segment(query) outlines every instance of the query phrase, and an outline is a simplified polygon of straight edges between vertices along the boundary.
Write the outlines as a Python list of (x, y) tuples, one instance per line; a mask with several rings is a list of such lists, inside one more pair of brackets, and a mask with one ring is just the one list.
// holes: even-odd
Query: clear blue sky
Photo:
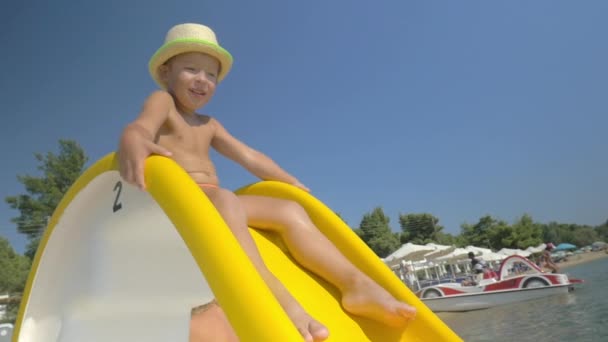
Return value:
[[(115, 149), (122, 127), (136, 116), (143, 100), (156, 87), (147, 73), (147, 62), (173, 24), (185, 22), (205, 23), (215, 30), (222, 45), (236, 57), (233, 70), (219, 87), (214, 100), (203, 112), (216, 116), (235, 136), (272, 157), (313, 190), (313, 194), (341, 214), (351, 226), (358, 226), (363, 215), (381, 205), (397, 231), (399, 213), (429, 212), (438, 217), (449, 233), (457, 234), (463, 222), (473, 223), (486, 213), (511, 222), (525, 212), (541, 223), (552, 221), (597, 225), (608, 219), (607, 97), (608, 49), (606, 42), (608, 1), (297, 1), (96, 1), (33, 1), (4, 3), (0, 16), (3, 27), (0, 33), (2, 74), (0, 81), (2, 167), (0, 171), (0, 198), (24, 192), (16, 174), (37, 174), (34, 152), (57, 151), (58, 138), (78, 140), (93, 162)], [(233, 189), (256, 180), (236, 165), (215, 156), (223, 185)], [(0, 235), (7, 236), (19, 252), (25, 243), (9, 219), (18, 215), (3, 202), (0, 206)]]

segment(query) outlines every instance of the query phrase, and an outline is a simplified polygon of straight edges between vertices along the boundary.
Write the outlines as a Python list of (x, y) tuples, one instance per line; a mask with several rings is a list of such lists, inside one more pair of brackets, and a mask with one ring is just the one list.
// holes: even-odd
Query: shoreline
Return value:
[(600, 259), (608, 258), (608, 253), (602, 250), (602, 251), (587, 252), (585, 253), (577, 254), (567, 257), (567, 261), (563, 261), (555, 264), (561, 269), (559, 270), (565, 269)]

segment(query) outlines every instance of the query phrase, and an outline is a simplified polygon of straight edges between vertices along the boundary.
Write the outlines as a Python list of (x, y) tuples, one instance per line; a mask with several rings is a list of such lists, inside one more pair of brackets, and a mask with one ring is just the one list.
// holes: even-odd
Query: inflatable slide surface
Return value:
[[(147, 192), (143, 192), (123, 182), (118, 174), (116, 155), (111, 153), (90, 167), (75, 183), (58, 206), (42, 239), (27, 283), (13, 335), (13, 342), (187, 341), (191, 308), (217, 297), (242, 342), (279, 341), (301, 341), (300, 336), (207, 197), (182, 169), (172, 160), (155, 155), (146, 161)], [(322, 232), (356, 265), (397, 297), (417, 307), (418, 316), (402, 329), (392, 329), (370, 320), (348, 314), (341, 307), (339, 294), (333, 286), (301, 267), (291, 256), (278, 235), (249, 228), (267, 265), (313, 317), (327, 325), (331, 333), (329, 341), (462, 341), (403, 284), (333, 211), (309, 194), (292, 186), (277, 182), (261, 182), (240, 189), (236, 193), (261, 195), (292, 199), (302, 205)]]

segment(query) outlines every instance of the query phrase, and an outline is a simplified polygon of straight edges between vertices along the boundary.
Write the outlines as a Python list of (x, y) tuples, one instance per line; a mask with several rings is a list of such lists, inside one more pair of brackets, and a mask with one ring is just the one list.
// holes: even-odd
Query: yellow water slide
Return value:
[[(125, 341), (187, 341), (190, 309), (217, 297), (242, 342), (301, 341), (300, 336), (207, 197), (183, 170), (170, 159), (153, 155), (147, 160), (145, 173), (148, 191), (143, 192), (122, 182), (117, 170), (117, 158), (113, 152), (90, 167), (69, 190), (56, 210), (43, 237), (27, 283), (13, 336), (13, 342), (62, 341), (66, 342)], [(328, 326), (331, 333), (329, 341), (379, 341), (462, 341), (459, 337), (425, 306), (353, 232), (340, 218), (313, 196), (292, 186), (277, 182), (261, 182), (240, 189), (236, 193), (270, 196), (294, 200), (302, 205), (319, 228), (351, 261), (398, 298), (417, 307), (418, 316), (403, 329), (392, 329), (370, 320), (348, 314), (341, 307), (339, 294), (333, 286), (301, 267), (291, 256), (278, 236), (251, 228), (251, 232), (267, 265), (311, 315)]]

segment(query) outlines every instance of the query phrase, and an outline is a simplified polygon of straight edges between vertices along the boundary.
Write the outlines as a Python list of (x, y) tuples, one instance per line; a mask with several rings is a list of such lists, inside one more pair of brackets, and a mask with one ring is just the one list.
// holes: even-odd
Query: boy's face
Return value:
[(206, 54), (197, 52), (191, 52), (178, 55), (171, 59), (161, 67), (160, 72), (162, 79), (167, 85), (168, 91), (174, 95), (178, 105), (189, 111), (193, 111), (202, 107), (209, 102), (215, 91), (218, 76), (220, 69), (219, 61), (215, 58)]

